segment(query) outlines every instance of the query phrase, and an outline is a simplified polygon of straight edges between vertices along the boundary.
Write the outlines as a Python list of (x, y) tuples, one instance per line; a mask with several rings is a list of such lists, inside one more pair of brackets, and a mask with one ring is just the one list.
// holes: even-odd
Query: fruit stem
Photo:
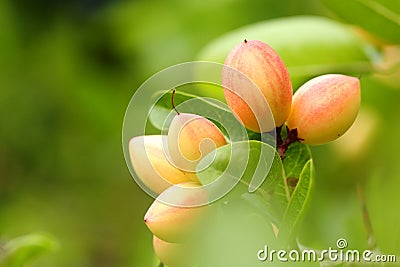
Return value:
[(358, 182), (357, 185), (357, 189), (358, 197), (360, 201), (362, 210), (364, 224), (366, 232), (367, 240), (369, 249), (372, 250), (376, 249), (376, 245), (377, 247), (375, 236), (373, 230), (371, 221), (367, 207), (365, 197), (360, 182)]
[(160, 267), (164, 267), (164, 264), (160, 261), (159, 265), (157, 266)]
[(284, 160), (286, 156), (286, 152), (290, 145), (295, 142), (305, 140), (300, 138), (298, 136), (297, 128), (291, 130), (286, 126), (287, 133), (286, 138), (283, 142), (281, 135), (282, 126), (276, 128), (277, 134), (277, 141), (278, 153), (280, 156), (282, 161), (283, 160)]
[(282, 131), (283, 124), (282, 126), (276, 127), (276, 131), (277, 145), (279, 146), (283, 144), (283, 140), (281, 135)]
[(174, 96), (176, 91), (175, 87), (172, 91), (171, 101), (172, 107), (175, 111), (177, 114), (178, 115), (180, 115), (179, 111), (176, 109), (174, 102)]

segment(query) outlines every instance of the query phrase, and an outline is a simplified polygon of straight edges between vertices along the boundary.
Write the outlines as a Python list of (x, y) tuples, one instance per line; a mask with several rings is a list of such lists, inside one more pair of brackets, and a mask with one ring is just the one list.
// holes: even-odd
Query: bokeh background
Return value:
[[(152, 201), (133, 181), (124, 161), (121, 143), (121, 130), (125, 109), (136, 88), (154, 73), (174, 64), (196, 59), (201, 49), (212, 40), (229, 31), (250, 23), (282, 17), (298, 15), (319, 15), (344, 21), (318, 0), (261, 1), (213, 0), (190, 1), (176, 0), (169, 1), (75, 0), (71, 1), (27, 0), (2, 0), (0, 7), (0, 246), (19, 236), (37, 232), (49, 233), (58, 244), (58, 249), (29, 262), (27, 266), (56, 266), (60, 267), (81, 266), (156, 266), (151, 243), (151, 235), (143, 223), (143, 216)], [(346, 238), (351, 247), (366, 248), (367, 244), (360, 205), (356, 190), (356, 182), (360, 183), (364, 191), (378, 246), (383, 252), (400, 255), (400, 215), (398, 211), (400, 183), (400, 122), (400, 88), (396, 62), (399, 50), (393, 44), (389, 50), (384, 42), (373, 40), (379, 51), (389, 51), (389, 66), (381, 75), (366, 73), (362, 78), (363, 107), (356, 125), (343, 140), (327, 145), (313, 148), (317, 177), (317, 189), (301, 233), (302, 241), (307, 245), (326, 248), (341, 237)], [(399, 14), (398, 5), (393, 1), (393, 12)]]

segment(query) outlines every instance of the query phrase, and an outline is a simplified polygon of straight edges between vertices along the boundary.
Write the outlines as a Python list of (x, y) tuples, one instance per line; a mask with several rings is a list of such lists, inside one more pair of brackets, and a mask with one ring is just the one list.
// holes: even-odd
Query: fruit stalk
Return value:
[(281, 159), (284, 160), (286, 156), (286, 152), (290, 145), (298, 141), (302, 141), (304, 139), (299, 138), (298, 135), (297, 129), (293, 129), (291, 130), (287, 127), (286, 126), (287, 134), (284, 142), (281, 136), (281, 129), (279, 130), (279, 134), (277, 130), (278, 140), (277, 144), (278, 146), (278, 154), (279, 154)]
[(367, 240), (369, 249), (373, 251), (377, 248), (376, 240), (372, 226), (371, 220), (369, 214), (366, 203), (365, 197), (360, 182), (358, 182), (357, 185), (357, 191), (358, 197), (360, 201), (362, 210), (364, 225), (365, 227)]

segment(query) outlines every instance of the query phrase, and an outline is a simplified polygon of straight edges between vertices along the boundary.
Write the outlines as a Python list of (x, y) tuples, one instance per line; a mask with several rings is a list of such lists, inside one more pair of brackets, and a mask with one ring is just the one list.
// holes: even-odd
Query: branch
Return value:
[(365, 197), (360, 183), (358, 181), (357, 185), (357, 189), (358, 197), (360, 201), (362, 210), (364, 225), (365, 227), (367, 240), (369, 249), (372, 250), (376, 249), (377, 246), (375, 236), (373, 230), (372, 225), (366, 203)]

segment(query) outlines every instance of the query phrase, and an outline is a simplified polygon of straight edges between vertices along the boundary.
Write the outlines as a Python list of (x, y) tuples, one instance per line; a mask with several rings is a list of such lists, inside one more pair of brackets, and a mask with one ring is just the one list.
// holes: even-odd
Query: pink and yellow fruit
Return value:
[[(232, 49), (228, 55), (224, 64), (230, 68), (223, 68), (222, 83), (224, 87), (224, 94), (228, 105), (234, 113), (248, 129), (258, 132), (264, 132), (272, 130), (276, 126), (281, 126), (289, 116), (293, 92), (289, 74), (285, 65), (277, 53), (269, 46), (261, 41), (253, 40), (244, 41)], [(232, 70), (231, 68), (236, 69), (249, 78), (257, 87), (252, 86), (249, 82), (245, 80), (241, 74)], [(268, 102), (271, 114), (263, 103)], [(274, 121), (266, 123), (265, 121), (270, 119), (272, 116)], [(266, 99), (260, 102), (260, 96)], [(260, 121), (265, 125), (260, 128)], [(261, 90), (261, 95), (257, 92), (254, 90)]]
[(289, 129), (297, 129), (299, 139), (300, 138), (305, 140), (301, 141), (306, 144), (322, 144), (336, 139), (342, 135), (348, 130), (355, 120), (359, 110), (361, 100), (360, 87), (360, 82), (358, 78), (348, 76), (339, 74), (327, 74), (312, 79), (300, 87), (294, 96), (290, 115), (286, 124)]
[(159, 194), (172, 185), (188, 181), (197, 179), (195, 174), (182, 171), (170, 164), (167, 158), (165, 149), (162, 147), (166, 146), (167, 136), (157, 135), (150, 135), (148, 136), (140, 136), (132, 138), (129, 143), (129, 152), (132, 165), (139, 179), (150, 189)]
[[(165, 241), (174, 243), (179, 242), (183, 242), (198, 232), (198, 230), (202, 223), (202, 219), (206, 218), (210, 211), (211, 207), (207, 204), (208, 200), (207, 193), (203, 190), (199, 184), (191, 182), (187, 182), (181, 184), (172, 186), (162, 193), (153, 203), (145, 215), (144, 220), (147, 226), (154, 235)], [(181, 187), (188, 189), (197, 189), (195, 190), (188, 190), (181, 192)], [(206, 204), (202, 206), (192, 207), (197, 205), (200, 203)], [(161, 201), (175, 204), (173, 205), (167, 204)]]
[(195, 172), (198, 162), (206, 155), (217, 148), (226, 144), (225, 138), (223, 134), (215, 124), (206, 118), (194, 114), (182, 113), (175, 116), (170, 125), (168, 135), (168, 145), (169, 151), (173, 164), (184, 171)]
[(166, 265), (173, 267), (185, 267), (190, 266), (191, 260), (191, 252), (189, 248), (188, 249), (188, 244), (174, 243), (167, 242), (162, 240), (155, 236), (153, 236), (153, 245), (154, 251), (159, 260)]

